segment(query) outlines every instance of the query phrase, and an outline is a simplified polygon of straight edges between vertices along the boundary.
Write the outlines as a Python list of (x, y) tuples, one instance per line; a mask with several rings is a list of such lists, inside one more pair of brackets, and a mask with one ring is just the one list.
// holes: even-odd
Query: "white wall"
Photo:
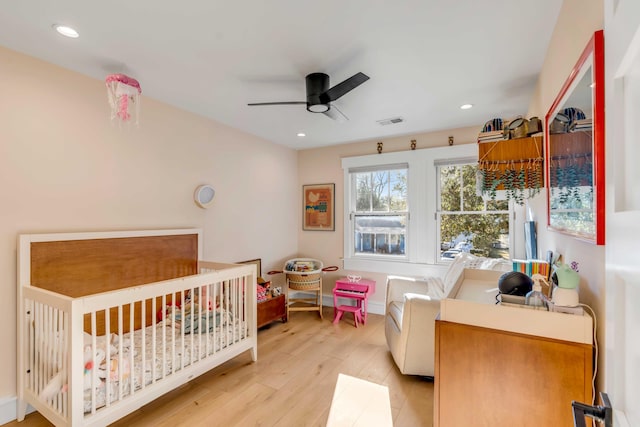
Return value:
[[(604, 22), (603, 0), (564, 0), (556, 26), (549, 45), (545, 60), (529, 110), (528, 115), (544, 118), (554, 100), (588, 42), (595, 31), (603, 28)], [(547, 230), (546, 192), (543, 191), (531, 204), (538, 222), (538, 249), (549, 250), (562, 254), (565, 262), (570, 263), (574, 261), (579, 264), (580, 284), (580, 300), (594, 308), (598, 318), (598, 341), (603, 348), (605, 326), (604, 322), (605, 306), (605, 247), (583, 242), (565, 235)], [(604, 359), (601, 351), (598, 363), (601, 374), (598, 378), (599, 389), (602, 389)], [(543, 251), (540, 255), (545, 256)]]
[[(564, 0), (531, 103), (529, 107), (527, 117), (537, 116), (543, 119), (560, 89), (587, 43), (596, 30), (603, 28), (603, 0)], [(336, 182), (336, 232), (318, 232), (302, 231), (299, 226), (298, 238), (299, 252), (303, 255), (322, 259), (325, 264), (342, 266), (343, 222), (343, 180), (340, 162), (341, 157), (375, 153), (377, 140), (301, 151), (298, 155), (300, 184)], [(566, 262), (577, 261), (579, 265), (581, 279), (580, 294), (581, 301), (592, 306), (598, 315), (598, 321), (604, 320), (604, 247), (582, 242), (571, 237), (546, 230), (546, 194), (544, 190), (529, 203), (537, 223), (539, 255), (543, 257), (547, 249), (562, 254)], [(447, 145), (447, 135), (454, 135), (456, 143), (475, 143), (482, 122), (474, 127), (387, 139), (383, 139), (385, 152), (391, 151), (408, 150), (411, 139), (417, 139), (418, 148), (423, 148)], [(330, 293), (336, 278), (348, 273), (341, 270), (332, 275), (327, 274), (324, 284), (324, 294)], [(522, 231), (516, 231), (516, 257), (522, 257)], [(386, 276), (382, 274), (361, 273), (383, 285)], [(372, 297), (373, 304), (385, 301), (383, 290)], [(599, 326), (599, 342), (604, 344), (603, 333), (604, 327)], [(517, 216), (522, 218), (524, 211), (518, 208)], [(602, 356), (598, 365), (603, 366)]]
[[(377, 282), (376, 292), (370, 299), (370, 309), (375, 312), (382, 310), (385, 296), (384, 286), (386, 279), (386, 274), (346, 271), (342, 269), (344, 222), (343, 213), (344, 183), (341, 159), (345, 157), (377, 153), (377, 141), (383, 141), (383, 153), (410, 150), (411, 139), (416, 139), (417, 149), (448, 146), (448, 136), (454, 136), (454, 144), (476, 144), (477, 134), (481, 127), (479, 126), (393, 138), (389, 138), (299, 151), (298, 155), (300, 184), (336, 183), (335, 197), (336, 201), (335, 231), (303, 231), (301, 225), (301, 211), (298, 221), (298, 249), (301, 256), (321, 259), (325, 265), (336, 265), (341, 269), (334, 273), (326, 273), (323, 281), (324, 295), (330, 295), (336, 279), (347, 274), (360, 274)], [(301, 187), (298, 191), (299, 200), (301, 200)]]
[[(0, 47), (0, 219), (0, 359), (0, 401), (15, 396), (16, 237), (20, 233), (192, 227), (204, 228), (204, 258), (222, 261), (237, 261), (261, 257), (264, 271), (282, 267), (282, 261), (296, 255), (297, 235), (291, 231), (299, 216), (296, 152), (143, 96), (140, 127), (122, 127), (110, 121), (105, 83)], [(201, 183), (211, 183), (217, 191), (213, 206), (206, 211), (193, 203), (193, 191)]]

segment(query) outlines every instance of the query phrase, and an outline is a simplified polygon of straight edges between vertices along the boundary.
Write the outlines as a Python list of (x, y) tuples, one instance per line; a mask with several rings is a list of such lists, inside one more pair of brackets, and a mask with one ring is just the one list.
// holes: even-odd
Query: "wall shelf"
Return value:
[[(524, 189), (540, 189), (544, 183), (543, 137), (541, 135), (522, 138), (484, 142), (478, 142), (478, 169), (483, 172), (484, 180), (482, 185), (483, 191), (488, 191), (492, 186), (492, 182), (497, 179), (503, 181), (513, 175), (522, 172), (524, 176)], [(501, 190), (506, 189), (502, 182), (494, 190)]]

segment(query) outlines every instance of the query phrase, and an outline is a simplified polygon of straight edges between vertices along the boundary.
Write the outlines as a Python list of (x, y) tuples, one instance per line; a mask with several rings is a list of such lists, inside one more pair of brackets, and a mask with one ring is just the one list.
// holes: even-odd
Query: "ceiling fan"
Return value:
[(345, 121), (349, 119), (333, 105), (331, 103), (357, 87), (370, 78), (361, 71), (354, 75), (330, 88), (329, 77), (326, 73), (313, 73), (309, 74), (305, 77), (306, 85), (306, 101), (275, 102), (255, 103), (249, 103), (248, 106), (281, 105), (306, 104), (306, 108), (309, 112), (318, 113), (322, 113), (331, 118), (338, 121)]

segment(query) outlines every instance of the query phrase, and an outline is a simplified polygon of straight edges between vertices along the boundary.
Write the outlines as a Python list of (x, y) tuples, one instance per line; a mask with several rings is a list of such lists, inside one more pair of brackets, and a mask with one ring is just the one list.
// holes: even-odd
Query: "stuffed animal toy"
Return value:
[(98, 369), (105, 359), (106, 355), (103, 349), (97, 348), (94, 356), (90, 345), (86, 345), (84, 351), (84, 390), (90, 390), (92, 385), (93, 370), (98, 368), (97, 375), (98, 380), (94, 383), (94, 388), (98, 388), (100, 380), (101, 379), (105, 378), (105, 374)]

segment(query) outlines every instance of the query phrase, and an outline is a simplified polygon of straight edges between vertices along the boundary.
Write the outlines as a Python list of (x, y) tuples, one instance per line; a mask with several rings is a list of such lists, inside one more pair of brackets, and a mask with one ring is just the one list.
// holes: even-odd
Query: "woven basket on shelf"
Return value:
[[(323, 265), (322, 261), (310, 258), (298, 258), (296, 259), (288, 260), (285, 264), (284, 272), (290, 289), (297, 290), (302, 290), (317, 289), (320, 283)], [(296, 271), (296, 263), (304, 263), (309, 265), (309, 269), (301, 271)]]
[(286, 275), (289, 288), (296, 290), (302, 290), (317, 288), (320, 280), (320, 273), (301, 274), (293, 272), (287, 272)]

